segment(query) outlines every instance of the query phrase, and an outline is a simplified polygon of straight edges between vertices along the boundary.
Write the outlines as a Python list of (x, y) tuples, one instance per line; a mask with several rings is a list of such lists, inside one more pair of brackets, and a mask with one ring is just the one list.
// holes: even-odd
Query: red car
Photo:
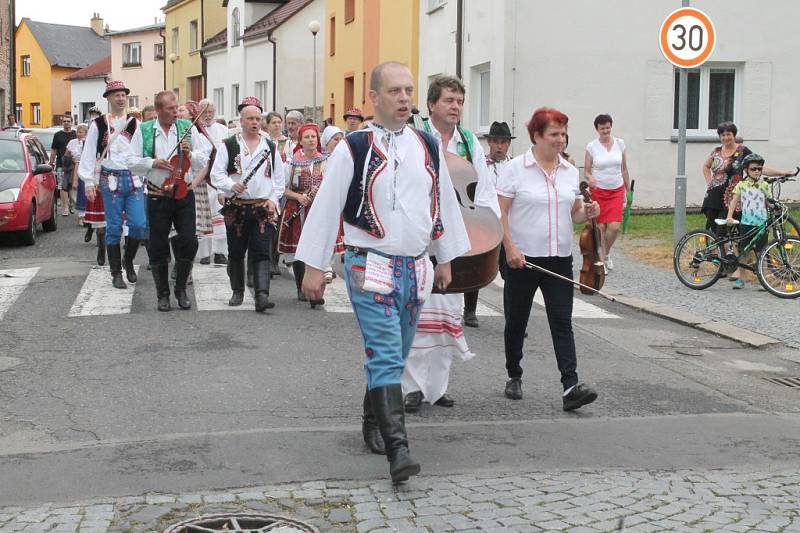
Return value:
[(33, 245), (36, 239), (37, 225), (41, 224), (45, 232), (55, 231), (57, 227), (56, 203), (57, 193), (56, 177), (52, 167), (48, 163), (47, 152), (38, 139), (33, 135), (22, 130), (7, 130), (0, 133), (0, 232), (16, 232), (24, 245)]

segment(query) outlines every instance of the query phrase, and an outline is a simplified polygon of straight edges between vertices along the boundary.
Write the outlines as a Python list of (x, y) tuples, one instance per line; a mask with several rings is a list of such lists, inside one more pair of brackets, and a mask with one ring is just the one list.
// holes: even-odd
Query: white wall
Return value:
[(267, 98), (262, 100), (262, 104), (265, 112), (272, 110), (274, 103), (272, 98), (273, 90), (272, 68), (273, 60), (273, 54), (272, 45), (266, 37), (255, 40), (245, 42), (246, 88), (246, 95), (251, 96), (258, 96), (255, 85), (257, 82), (264, 81), (268, 82)]
[(81, 110), (81, 102), (92, 102), (104, 112), (107, 112), (107, 100), (102, 97), (106, 84), (104, 79), (100, 78), (99, 79), (77, 80), (70, 82), (71, 86), (71, 106), (73, 116), (78, 116), (78, 121), (82, 121)]
[(230, 94), (230, 85), (227, 64), (227, 51), (224, 49), (206, 54), (207, 68), (206, 72), (207, 88), (207, 98), (214, 101), (214, 90), (220, 87), (224, 89), (224, 105), (222, 109), (217, 105), (216, 112), (218, 116), (224, 116), (228, 121), (233, 118), (232, 113), (235, 113), (235, 108), (231, 109)]

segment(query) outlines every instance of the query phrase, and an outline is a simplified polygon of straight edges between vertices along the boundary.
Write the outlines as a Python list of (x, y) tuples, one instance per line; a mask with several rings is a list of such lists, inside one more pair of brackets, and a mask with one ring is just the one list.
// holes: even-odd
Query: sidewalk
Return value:
[[(504, 532), (569, 531), (578, 533), (604, 531), (648, 532), (653, 531), (800, 531), (800, 470), (785, 471), (703, 471), (649, 472), (638, 471), (554, 472), (416, 477), (407, 484), (394, 487), (387, 481), (321, 481), (198, 494), (152, 494), (140, 497), (110, 498), (64, 506), (47, 505), (32, 509), (0, 507), (0, 533), (49, 531), (62, 533), (159, 532), (180, 521), (202, 515), (248, 511), (288, 517), (312, 525), (322, 532), (398, 532), (481, 531)], [(293, 532), (295, 528), (283, 528), (274, 531)]]
[(783, 299), (770, 295), (757, 283), (748, 283), (743, 290), (733, 290), (730, 282), (726, 279), (721, 279), (711, 287), (701, 291), (689, 289), (680, 282), (672, 269), (657, 268), (646, 264), (628, 255), (618, 246), (611, 252), (615, 267), (606, 278), (604, 289), (616, 294), (644, 300), (718, 321), (779, 340), (789, 347), (800, 348), (800, 328), (793, 323), (793, 319), (798, 316), (798, 304), (800, 300)]

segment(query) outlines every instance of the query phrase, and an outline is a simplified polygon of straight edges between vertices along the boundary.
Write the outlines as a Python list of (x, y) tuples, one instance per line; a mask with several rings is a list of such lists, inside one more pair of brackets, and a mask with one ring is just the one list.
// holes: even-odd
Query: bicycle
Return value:
[[(795, 181), (794, 177), (800, 174), (800, 167), (797, 167), (797, 170), (794, 176), (781, 176), (773, 177), (763, 176), (764, 181), (770, 184), (771, 194), (772, 198), (776, 200), (780, 200), (781, 184), (782, 184), (788, 181)], [(787, 215), (786, 221), (784, 225), (784, 229), (788, 237), (800, 239), (800, 225), (791, 215)]]
[[(690, 289), (702, 290), (711, 286), (725, 274), (733, 273), (739, 267), (755, 272), (761, 285), (771, 294), (783, 298), (797, 298), (800, 294), (800, 238), (788, 235), (796, 229), (796, 222), (789, 220), (788, 207), (776, 199), (767, 199), (769, 208), (767, 221), (742, 235), (738, 232), (738, 220), (725, 235), (717, 235), (705, 229), (693, 230), (682, 237), (676, 246), (673, 257), (673, 266), (678, 279)], [(758, 255), (754, 266), (743, 261), (764, 237), (769, 236), (771, 231), (775, 238), (768, 243)], [(794, 181), (790, 176), (767, 179), (770, 184)], [(726, 219), (715, 219), (717, 225), (726, 225)], [(738, 254), (733, 251), (739, 249)]]

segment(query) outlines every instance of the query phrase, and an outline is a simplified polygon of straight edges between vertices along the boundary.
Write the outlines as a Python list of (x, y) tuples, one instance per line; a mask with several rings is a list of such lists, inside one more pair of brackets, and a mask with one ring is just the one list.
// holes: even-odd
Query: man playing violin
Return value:
[(260, 132), (262, 104), (256, 97), (246, 97), (238, 107), (240, 115), (241, 133), (229, 137), (217, 146), (217, 153), (211, 172), (211, 184), (226, 196), (224, 214), (228, 243), (228, 271), (232, 292), (228, 305), (239, 306), (243, 302), (245, 286), (245, 254), (252, 258), (253, 264), (255, 300), (255, 311), (262, 312), (275, 306), (269, 299), (271, 240), (276, 234), (271, 226), (275, 221), (279, 202), (285, 190), (285, 179), (282, 158), (276, 155), (276, 145)]
[(198, 246), (196, 234), (195, 205), (194, 193), (189, 186), (193, 172), (200, 170), (207, 164), (212, 147), (208, 140), (194, 127), (191, 121), (178, 118), (178, 104), (176, 95), (171, 91), (161, 91), (155, 97), (156, 119), (142, 123), (131, 140), (127, 164), (134, 174), (147, 177), (148, 207), (147, 211), (150, 225), (149, 255), (151, 268), (157, 292), (159, 311), (170, 311), (168, 260), (170, 252), (169, 234), (173, 224), (178, 234), (175, 250), (177, 273), (174, 288), (175, 299), (181, 309), (191, 309), (191, 303), (186, 292), (186, 285)]

